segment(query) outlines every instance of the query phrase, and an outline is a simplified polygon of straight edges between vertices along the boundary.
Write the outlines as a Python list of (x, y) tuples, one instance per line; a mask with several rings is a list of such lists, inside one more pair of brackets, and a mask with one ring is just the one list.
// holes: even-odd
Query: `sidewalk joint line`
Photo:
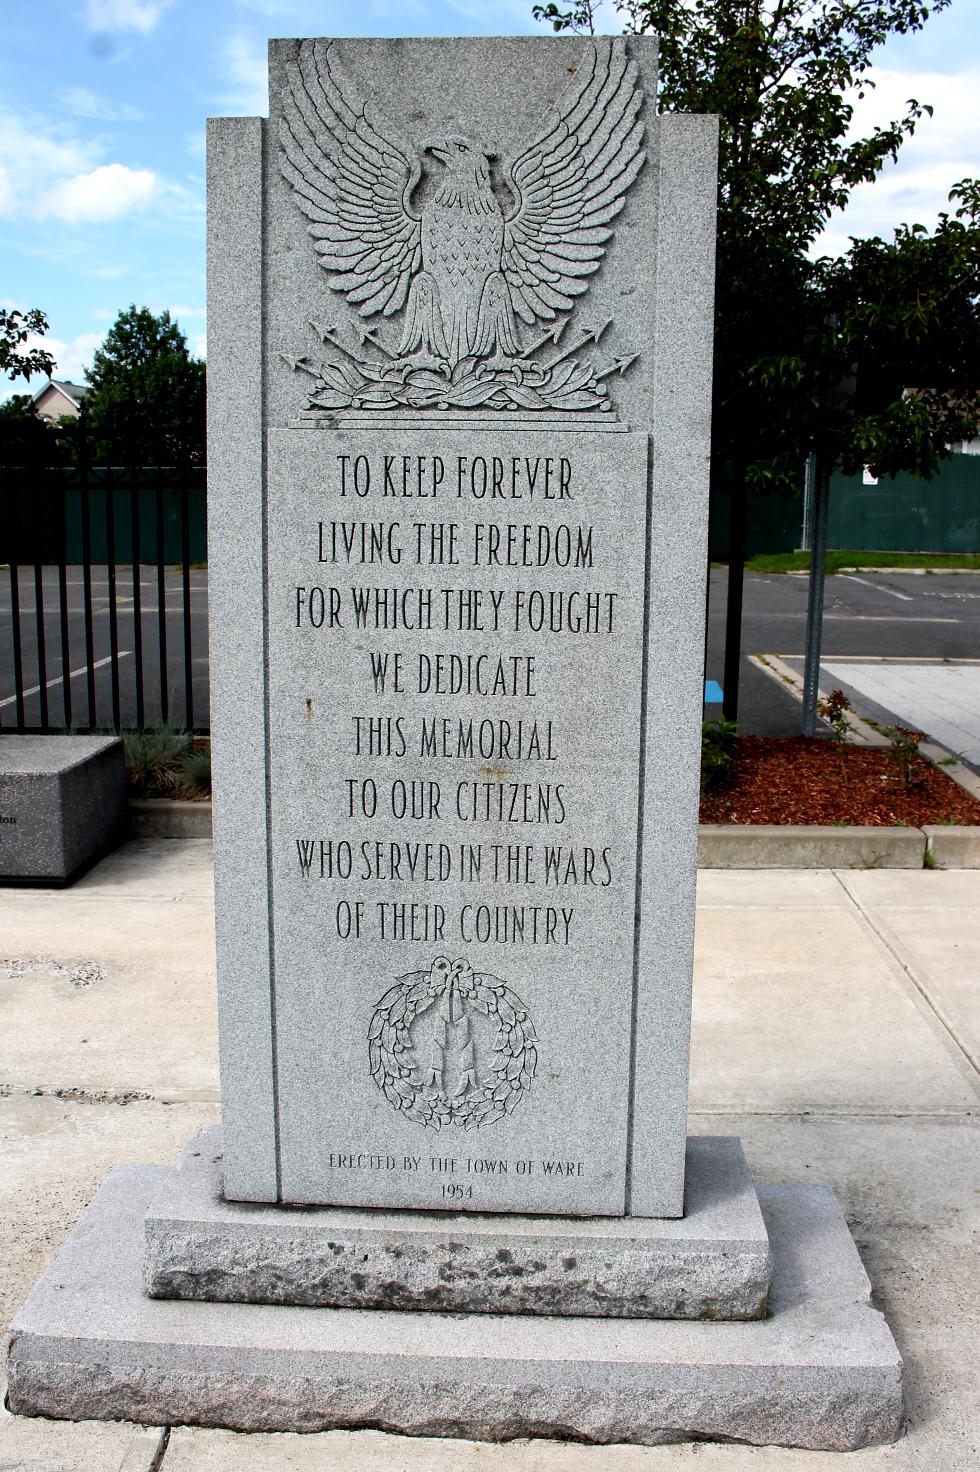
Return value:
[(701, 1107), (690, 1108), (689, 1119), (778, 1119), (798, 1122), (810, 1120), (816, 1122), (841, 1121), (892, 1120), (931, 1121), (939, 1123), (972, 1121), (976, 1117), (980, 1123), (980, 1109), (963, 1106), (953, 1107), (948, 1110), (927, 1109), (881, 1110), (860, 1109), (842, 1110), (767, 1110), (761, 1109)]
[(156, 1449), (147, 1468), (147, 1472), (159, 1472), (164, 1462), (170, 1441), (172, 1428), (168, 1425), (162, 1428)]
[(980, 1077), (980, 1070), (967, 1048), (960, 1041), (952, 1027), (903, 957), (896, 943), (892, 942), (878, 927), (859, 899), (848, 887), (840, 871), (833, 870), (834, 876), (866, 925), (899, 967), (940, 1027), (944, 1035), (950, 1039), (958, 1056), (964, 1060), (972, 1077)]

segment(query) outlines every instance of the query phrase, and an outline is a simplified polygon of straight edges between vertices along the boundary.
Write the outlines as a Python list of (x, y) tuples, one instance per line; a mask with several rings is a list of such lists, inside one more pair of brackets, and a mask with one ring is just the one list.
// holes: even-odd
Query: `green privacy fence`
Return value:
[[(801, 538), (802, 494), (788, 495), (776, 492), (753, 491), (750, 495), (747, 509), (746, 556), (751, 557), (757, 554), (790, 551), (799, 547)], [(731, 504), (731, 488), (723, 482), (713, 484), (710, 506), (709, 538), (711, 560), (727, 562), (729, 554), (729, 535)]]
[[(178, 564), (182, 559), (183, 547), (182, 499), (186, 497), (190, 562), (206, 561), (206, 492), (202, 484), (183, 487), (158, 474), (156, 484), (134, 486), (124, 478), (112, 487), (111, 509), (116, 560), (121, 563), (133, 562)], [(91, 562), (99, 563), (107, 560), (110, 500), (105, 486), (94, 481), (84, 488), (65, 486), (65, 560), (70, 564), (83, 561), (83, 523), (86, 502), (90, 520)], [(134, 546), (138, 538), (139, 555), (134, 559)]]
[[(980, 455), (955, 454), (943, 462), (931, 481), (908, 475), (881, 478), (877, 486), (865, 485), (861, 476), (833, 475), (831, 480), (828, 531), (828, 547), (873, 551), (948, 552), (980, 552)], [(803, 488), (795, 495), (755, 491), (749, 497), (745, 555), (794, 551), (802, 545)], [(731, 496), (728, 487), (713, 488), (710, 525), (711, 556), (715, 560), (727, 560)]]
[(892, 480), (882, 476), (877, 486), (862, 484), (862, 478), (834, 475), (831, 480), (828, 525), (828, 545), (832, 548), (921, 552), (980, 552), (980, 455), (955, 454), (943, 463), (931, 481), (900, 474)]
[(0, 562), (59, 564), (104, 563), (110, 560), (120, 563), (181, 563), (186, 549), (190, 562), (206, 561), (206, 493), (202, 472), (191, 478), (169, 469), (142, 469), (135, 471), (94, 468), (81, 473), (74, 467), (50, 467), (26, 472), (5, 468), (0, 474)]

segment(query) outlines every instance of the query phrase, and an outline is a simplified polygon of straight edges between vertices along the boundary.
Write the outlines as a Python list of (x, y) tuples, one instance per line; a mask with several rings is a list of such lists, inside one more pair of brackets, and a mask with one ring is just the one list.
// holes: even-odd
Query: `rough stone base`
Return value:
[(143, 1215), (169, 1173), (163, 1168), (129, 1166), (116, 1169), (12, 1325), (8, 1375), (10, 1409), (21, 1414), (209, 1425), (245, 1430), (306, 1430), (372, 1427), (411, 1433), (497, 1439), (525, 1436), (649, 1444), (699, 1437), (842, 1451), (897, 1438), (902, 1426), (901, 1361), (886, 1322), (869, 1303), (869, 1284), (835, 1199), (827, 1188), (767, 1187), (759, 1192), (774, 1255), (770, 1318), (752, 1323), (460, 1315), (160, 1301), (142, 1295)]
[(150, 1207), (146, 1222), (145, 1288), (154, 1297), (334, 1307), (580, 1316), (748, 1319), (764, 1315), (772, 1273), (768, 1237), (741, 1144), (735, 1137), (698, 1137), (688, 1140), (684, 1219), (574, 1218), (265, 1206), (225, 1201), (222, 1194), (220, 1127), (198, 1135)]

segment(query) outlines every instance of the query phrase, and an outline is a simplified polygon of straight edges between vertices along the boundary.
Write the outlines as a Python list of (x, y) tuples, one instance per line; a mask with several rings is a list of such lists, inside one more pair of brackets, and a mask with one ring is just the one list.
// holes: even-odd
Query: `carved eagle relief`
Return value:
[[(543, 363), (535, 355), (547, 343), (557, 344), (568, 314), (599, 267), (630, 186), (643, 164), (642, 90), (622, 40), (591, 41), (570, 84), (502, 174), (507, 201), (498, 198), (490, 172), (494, 153), (473, 135), (447, 134), (424, 145), (424, 157), (370, 104), (360, 100), (338, 66), (332, 42), (303, 41), (297, 60), (288, 64), (280, 132), (282, 172), (307, 218), (315, 252), (331, 289), (343, 293), (364, 318), (404, 313), (399, 341), (386, 344), (371, 330), (362, 331), (359, 348), (370, 342), (382, 359), (363, 358), (341, 342), (335, 329), (317, 328), (322, 341), (342, 349), (342, 362), (314, 365), (307, 358), (290, 361), (316, 379), (308, 407), (609, 408), (601, 378), (633, 361), (619, 357), (604, 374), (574, 356), (587, 341), (596, 342), (603, 328), (582, 331), (573, 347)], [(550, 324), (533, 343), (523, 342), (519, 325)], [(415, 204), (424, 170), (433, 170), (433, 187), (421, 205)]]

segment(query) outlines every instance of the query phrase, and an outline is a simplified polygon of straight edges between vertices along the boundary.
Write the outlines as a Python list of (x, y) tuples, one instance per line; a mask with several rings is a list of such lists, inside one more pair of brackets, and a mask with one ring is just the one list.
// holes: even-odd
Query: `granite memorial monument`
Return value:
[[(844, 1448), (898, 1434), (901, 1363), (830, 1193), (753, 1187), (737, 1139), (686, 1138), (707, 516), (716, 132), (713, 118), (657, 115), (654, 39), (555, 39), (277, 41), (270, 49), (270, 119), (216, 119), (209, 133), (209, 527), (217, 954), (223, 1126), (196, 1139), (177, 1170), (117, 1171), (56, 1266), (72, 1349), (53, 1328), (52, 1284), (44, 1279), (20, 1316), (10, 1369), (11, 1404), (19, 1410), (273, 1428), (374, 1425), (493, 1438), (532, 1433), (647, 1442), (696, 1435)], [(98, 1236), (112, 1235), (125, 1266), (116, 1285), (85, 1268)], [(92, 1305), (101, 1291), (132, 1327), (114, 1337)]]

